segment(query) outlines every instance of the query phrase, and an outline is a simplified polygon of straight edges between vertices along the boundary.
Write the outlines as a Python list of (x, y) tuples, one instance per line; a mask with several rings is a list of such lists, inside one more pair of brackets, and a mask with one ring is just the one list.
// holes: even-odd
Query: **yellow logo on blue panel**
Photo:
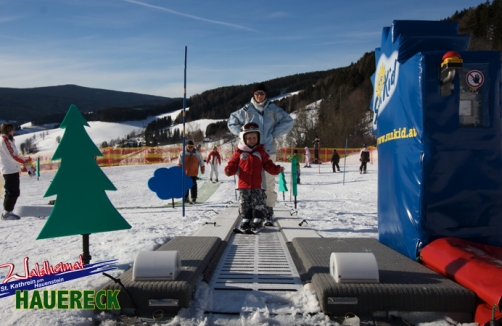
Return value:
[(394, 51), (389, 58), (383, 53), (378, 60), (374, 85), (374, 91), (372, 103), (373, 103), (374, 118), (373, 123), (373, 129), (376, 130), (378, 115), (381, 114), (389, 102), (393, 95), (397, 85), (399, 73), (398, 51)]

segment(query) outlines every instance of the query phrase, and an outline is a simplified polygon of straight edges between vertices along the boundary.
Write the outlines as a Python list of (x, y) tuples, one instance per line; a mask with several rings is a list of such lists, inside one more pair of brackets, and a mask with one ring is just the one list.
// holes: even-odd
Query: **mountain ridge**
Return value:
[(14, 121), (19, 121), (24, 122), (34, 120), (51, 114), (64, 113), (71, 104), (75, 104), (82, 113), (113, 107), (153, 106), (167, 104), (179, 99), (136, 93), (86, 87), (72, 84), (65, 85), (49, 86), (30, 88), (12, 88), (0, 87), (0, 119)]

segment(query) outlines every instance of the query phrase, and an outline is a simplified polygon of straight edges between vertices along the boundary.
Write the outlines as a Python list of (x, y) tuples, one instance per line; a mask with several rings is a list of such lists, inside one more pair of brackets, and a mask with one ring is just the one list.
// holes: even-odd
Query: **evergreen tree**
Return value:
[(114, 207), (107, 196), (104, 190), (117, 190), (95, 161), (95, 156), (103, 156), (85, 130), (84, 126), (88, 126), (87, 122), (80, 113), (75, 105), (71, 105), (63, 121), (60, 126), (65, 132), (56, 151), (53, 156), (52, 160), (61, 160), (60, 166), (44, 197), (57, 195), (56, 203), (47, 221), (37, 239), (42, 239), (82, 234), (89, 234), (99, 232), (105, 232), (132, 228)]

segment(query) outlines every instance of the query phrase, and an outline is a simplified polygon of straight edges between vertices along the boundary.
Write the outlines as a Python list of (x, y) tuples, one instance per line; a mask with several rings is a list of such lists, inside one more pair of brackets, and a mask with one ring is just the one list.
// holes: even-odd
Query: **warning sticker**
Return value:
[(482, 72), (478, 70), (472, 70), (467, 73), (466, 78), (466, 82), (468, 86), (474, 89), (476, 89), (482, 86), (484, 82), (485, 78)]

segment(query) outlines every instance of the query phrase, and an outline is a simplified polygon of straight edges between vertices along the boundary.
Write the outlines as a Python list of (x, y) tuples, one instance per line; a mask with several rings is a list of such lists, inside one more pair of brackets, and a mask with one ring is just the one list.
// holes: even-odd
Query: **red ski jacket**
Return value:
[(238, 180), (237, 189), (266, 189), (264, 172), (266, 171), (273, 175), (278, 175), (281, 170), (281, 166), (275, 165), (266, 152), (263, 145), (257, 145), (252, 149), (240, 142), (234, 154), (233, 154), (224, 170), (227, 175), (238, 175)]
[(210, 164), (217, 164), (215, 163), (221, 164), (221, 158), (219, 152), (215, 151), (211, 151), (208, 156), (206, 160), (207, 163)]

